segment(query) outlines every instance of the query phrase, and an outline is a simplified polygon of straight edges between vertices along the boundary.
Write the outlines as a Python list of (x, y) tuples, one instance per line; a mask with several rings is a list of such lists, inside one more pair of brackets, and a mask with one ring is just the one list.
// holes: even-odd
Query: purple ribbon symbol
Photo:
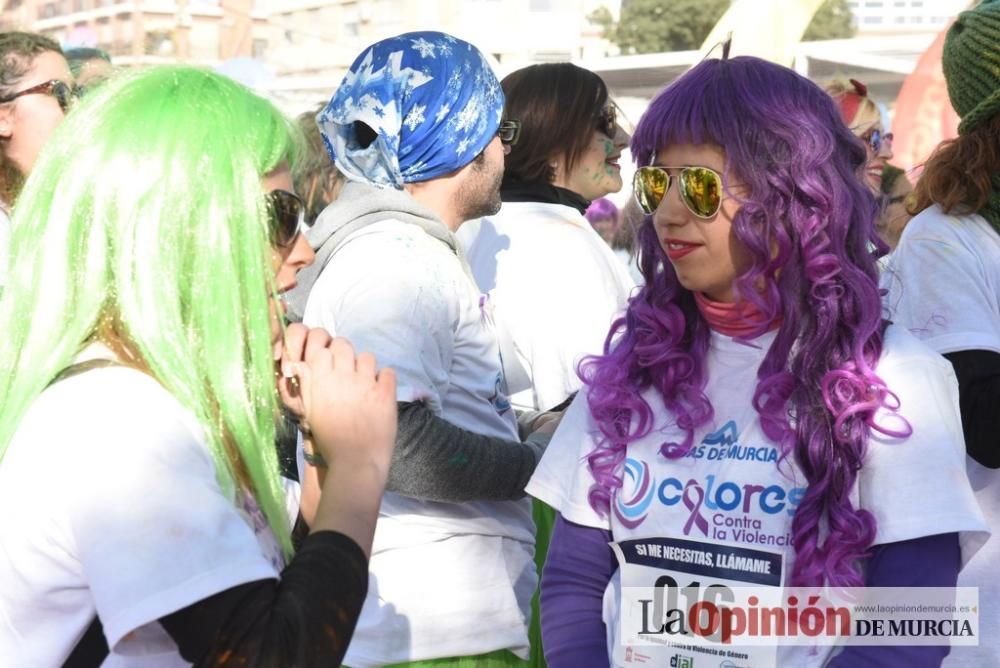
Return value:
[[(697, 525), (704, 535), (708, 537), (708, 521), (701, 515), (700, 511), (705, 495), (704, 489), (700, 486), (696, 480), (690, 478), (683, 491), (683, 502), (686, 508), (692, 512), (686, 523), (683, 530), (685, 535), (689, 535), (693, 524)], [(696, 499), (691, 498), (696, 495)]]

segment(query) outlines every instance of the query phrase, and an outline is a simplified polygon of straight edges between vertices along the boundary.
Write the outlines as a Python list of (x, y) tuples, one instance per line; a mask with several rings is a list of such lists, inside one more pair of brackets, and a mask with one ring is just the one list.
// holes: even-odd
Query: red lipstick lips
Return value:
[(674, 239), (666, 239), (663, 243), (663, 247), (668, 258), (672, 261), (676, 261), (681, 259), (695, 250), (702, 244), (696, 244)]

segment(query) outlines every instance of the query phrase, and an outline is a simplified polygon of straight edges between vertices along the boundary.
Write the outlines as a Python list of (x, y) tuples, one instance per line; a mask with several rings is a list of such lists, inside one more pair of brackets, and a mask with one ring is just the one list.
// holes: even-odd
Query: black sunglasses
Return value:
[(518, 120), (505, 120), (500, 123), (496, 134), (500, 137), (502, 144), (512, 146), (516, 144), (519, 138), (522, 123)]
[(610, 139), (614, 139), (617, 129), (617, 112), (615, 106), (609, 103), (597, 114), (597, 129), (606, 135)]
[(301, 230), (305, 228), (305, 216), (306, 206), (303, 200), (293, 193), (283, 190), (273, 190), (268, 193), (265, 199), (270, 219), (271, 235), (271, 243), (277, 247), (286, 248), (293, 244)]
[(0, 99), (0, 104), (7, 103), (25, 95), (38, 94), (42, 94), (51, 96), (55, 98), (64, 113), (67, 112), (69, 108), (78, 97), (77, 91), (70, 85), (58, 80), (50, 80)]

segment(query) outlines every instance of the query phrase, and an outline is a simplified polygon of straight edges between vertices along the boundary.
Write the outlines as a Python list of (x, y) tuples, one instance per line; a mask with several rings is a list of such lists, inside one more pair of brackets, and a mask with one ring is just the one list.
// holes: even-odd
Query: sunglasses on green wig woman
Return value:
[(645, 214), (653, 214), (667, 193), (672, 180), (676, 177), (681, 200), (689, 211), (699, 218), (710, 219), (718, 213), (722, 199), (722, 180), (720, 175), (710, 168), (701, 166), (678, 166), (650, 165), (639, 168), (634, 176), (633, 185), (634, 196)]
[(305, 216), (306, 206), (303, 200), (293, 193), (283, 190), (273, 190), (266, 194), (265, 203), (269, 214), (271, 235), (271, 243), (277, 247), (284, 248), (290, 247), (295, 241), (300, 231), (305, 229)]

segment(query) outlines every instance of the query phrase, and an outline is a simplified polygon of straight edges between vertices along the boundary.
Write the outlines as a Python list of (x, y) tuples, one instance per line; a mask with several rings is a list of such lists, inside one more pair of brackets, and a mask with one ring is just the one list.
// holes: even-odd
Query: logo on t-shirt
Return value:
[[(625, 528), (634, 529), (641, 525), (652, 512), (680, 523), (679, 529), (686, 535), (753, 544), (784, 545), (788, 544), (787, 517), (793, 516), (804, 496), (806, 488), (789, 486), (790, 480), (777, 468), (777, 450), (771, 446), (756, 447), (739, 444), (739, 429), (734, 421), (728, 421), (719, 429), (708, 434), (687, 456), (698, 461), (694, 467), (675, 466), (668, 460), (658, 458), (653, 464), (631, 456), (625, 460), (621, 488), (617, 491), (612, 507), (615, 517)], [(653, 475), (654, 469), (662, 472), (660, 476)], [(739, 465), (728, 465), (737, 460)]]
[(730, 420), (718, 430), (710, 433), (703, 439), (702, 443), (706, 445), (718, 445), (729, 446), (737, 443), (738, 437), (738, 430), (735, 422)]
[(625, 462), (622, 488), (618, 492), (614, 506), (614, 511), (618, 520), (627, 528), (633, 529), (641, 525), (654, 498), (655, 491), (655, 481), (651, 477), (649, 464), (632, 458), (627, 458)]
[(695, 459), (705, 459), (714, 461), (733, 460), (768, 463), (776, 463), (779, 459), (779, 451), (771, 445), (758, 447), (739, 443), (739, 430), (736, 423), (730, 420), (717, 430), (706, 435), (700, 445), (693, 447), (686, 456)]

